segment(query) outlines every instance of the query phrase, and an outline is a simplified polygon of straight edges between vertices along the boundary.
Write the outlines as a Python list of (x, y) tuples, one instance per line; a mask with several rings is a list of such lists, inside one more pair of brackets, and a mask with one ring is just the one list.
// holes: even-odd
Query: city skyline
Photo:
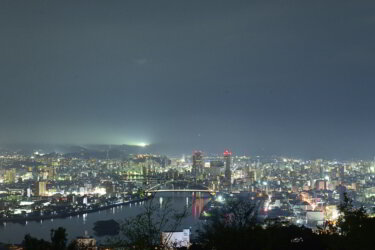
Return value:
[(89, 249), (189, 249), (193, 250), (262, 249), (373, 249), (375, 244), (372, 233), (375, 229), (375, 22), (375, 0), (325, 0), (234, 0), (111, 0), (49, 1), (1, 0), (0, 8), (0, 249), (48, 250)]

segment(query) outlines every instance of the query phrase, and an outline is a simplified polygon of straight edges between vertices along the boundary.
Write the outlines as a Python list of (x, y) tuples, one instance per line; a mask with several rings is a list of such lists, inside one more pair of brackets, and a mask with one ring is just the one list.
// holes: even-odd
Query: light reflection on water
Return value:
[[(35, 237), (42, 238), (46, 240), (50, 240), (50, 230), (61, 226), (67, 229), (68, 237), (70, 240), (83, 235), (87, 231), (89, 235), (94, 235), (92, 229), (95, 222), (99, 220), (107, 220), (112, 219), (120, 221), (138, 214), (142, 211), (141, 207), (146, 204), (144, 201), (139, 203), (124, 205), (92, 213), (74, 216), (70, 216), (64, 219), (57, 219), (34, 221), (30, 221), (22, 223), (5, 223), (0, 224), (0, 242), (7, 243), (18, 243), (22, 242), (24, 235), (29, 233)], [(199, 217), (204, 207), (209, 200), (209, 196), (198, 193), (191, 193), (176, 192), (172, 193), (165, 193), (156, 195), (157, 200), (155, 201), (161, 205), (169, 199), (173, 208), (181, 211), (182, 209), (191, 207), (189, 216), (183, 220), (180, 230), (191, 227), (195, 228), (198, 227), (199, 221)]]
[(160, 210), (162, 208), (163, 204), (163, 197), (160, 197), (159, 200)]

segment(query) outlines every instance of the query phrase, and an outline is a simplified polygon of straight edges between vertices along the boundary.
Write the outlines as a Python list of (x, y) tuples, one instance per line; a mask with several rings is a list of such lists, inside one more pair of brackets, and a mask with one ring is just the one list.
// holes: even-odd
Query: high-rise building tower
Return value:
[(203, 153), (200, 151), (194, 151), (192, 157), (192, 163), (193, 161), (192, 168), (192, 174), (195, 180), (200, 178), (201, 174), (202, 174), (204, 165), (203, 160)]
[(345, 166), (340, 166), (339, 169), (339, 180), (342, 182), (344, 178), (345, 174)]
[(116, 190), (116, 186), (113, 182), (109, 181), (105, 182), (106, 195), (109, 196), (111, 196), (115, 194)]
[(320, 170), (319, 168), (320, 172), (319, 170), (320, 174), (320, 178), (323, 179), (324, 177), (324, 170), (323, 165), (321, 165), (319, 166)]
[(250, 172), (249, 170), (249, 174), (248, 177), (251, 184), (254, 184), (255, 183), (257, 179), (256, 172), (255, 170), (251, 170)]
[(47, 195), (47, 182), (43, 181), (39, 181), (38, 183), (37, 181), (36, 194), (39, 196), (43, 196)]
[(232, 186), (231, 185), (231, 160), (232, 152), (227, 150), (225, 150), (223, 154), (224, 158), (225, 166), (225, 185), (228, 187)]
[(54, 180), (56, 177), (56, 168), (54, 167), (48, 167), (47, 169), (48, 175), (48, 179), (50, 180)]
[(29, 186), (26, 190), (26, 195), (29, 199), (31, 196), (31, 189)]
[(11, 168), (13, 169), (6, 170), (4, 176), (4, 182), (7, 183), (14, 183), (16, 179), (16, 170), (15, 168)]

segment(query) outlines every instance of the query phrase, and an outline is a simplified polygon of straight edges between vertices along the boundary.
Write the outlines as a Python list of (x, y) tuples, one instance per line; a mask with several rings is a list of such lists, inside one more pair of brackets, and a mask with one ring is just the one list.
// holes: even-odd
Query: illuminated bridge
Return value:
[[(208, 188), (208, 187), (200, 185), (201, 186), (200, 188), (196, 188), (176, 189), (162, 189), (164, 188), (158, 189), (159, 188), (166, 185), (166, 184), (176, 182), (176, 181), (171, 180), (173, 181), (168, 181), (165, 183), (161, 183), (149, 188), (150, 189), (145, 190), (145, 192), (149, 193), (168, 192), (198, 192), (211, 193), (215, 193), (215, 191)], [(205, 188), (207, 189), (204, 189)]]
[(151, 193), (164, 192), (202, 192), (213, 193), (216, 191), (204, 189), (160, 189), (158, 190), (146, 190), (145, 192)]

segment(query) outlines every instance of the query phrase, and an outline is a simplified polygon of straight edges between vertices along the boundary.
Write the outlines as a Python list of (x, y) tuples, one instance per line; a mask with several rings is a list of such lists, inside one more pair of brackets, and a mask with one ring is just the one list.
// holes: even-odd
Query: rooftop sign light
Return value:
[(225, 156), (231, 156), (232, 154), (232, 152), (228, 150), (225, 150), (223, 154)]

